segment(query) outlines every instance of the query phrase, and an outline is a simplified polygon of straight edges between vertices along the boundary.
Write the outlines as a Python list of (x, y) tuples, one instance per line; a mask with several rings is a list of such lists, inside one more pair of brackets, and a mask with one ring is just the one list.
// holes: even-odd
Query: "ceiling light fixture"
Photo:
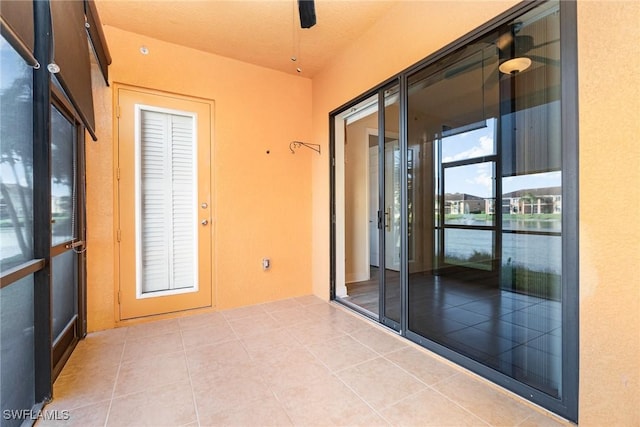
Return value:
[(506, 61), (502, 63), (499, 67), (499, 69), (502, 73), (512, 75), (519, 73), (525, 70), (530, 66), (532, 62), (530, 58), (524, 57), (518, 57)]

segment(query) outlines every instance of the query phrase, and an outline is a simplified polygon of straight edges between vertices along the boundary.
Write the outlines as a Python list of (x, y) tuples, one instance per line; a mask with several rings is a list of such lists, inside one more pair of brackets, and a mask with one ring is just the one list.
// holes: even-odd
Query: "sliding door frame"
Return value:
[[(493, 382), (573, 421), (578, 422), (579, 324), (579, 269), (578, 154), (577, 23), (577, 6), (575, 2), (559, 1), (560, 15), (561, 51), (562, 181), (563, 210), (562, 215), (563, 232), (562, 243), (562, 397), (557, 399), (448, 348), (408, 330), (408, 219), (408, 207), (403, 202), (401, 216), (401, 314), (400, 334), (405, 337), (488, 379)], [(403, 201), (407, 200), (408, 99), (407, 90), (407, 80), (408, 76), (438, 61), (461, 47), (468, 44), (540, 5), (540, 2), (522, 2), (495, 18), (354, 99), (329, 113), (330, 147), (329, 166), (330, 188), (330, 295), (332, 300), (336, 300), (336, 156), (335, 119), (339, 115), (394, 83), (400, 82), (400, 139), (402, 170), (401, 196)], [(353, 305), (337, 299), (341, 303), (352, 309)], [(383, 302), (379, 319), (383, 318)], [(502, 207), (496, 203), (496, 211)]]

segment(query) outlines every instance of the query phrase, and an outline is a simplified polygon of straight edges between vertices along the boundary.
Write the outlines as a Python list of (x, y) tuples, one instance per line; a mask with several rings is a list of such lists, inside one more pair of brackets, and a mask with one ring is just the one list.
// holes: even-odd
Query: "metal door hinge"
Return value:
[(120, 118), (121, 110), (119, 105), (117, 105), (116, 108), (116, 117), (119, 118)]
[(118, 299), (118, 304), (122, 303), (121, 302), (121, 299), (120, 292), (119, 290), (117, 295)]
[(116, 174), (117, 180), (120, 180), (121, 175), (120, 172), (120, 168), (117, 168), (116, 170)]
[(117, 231), (117, 241), (120, 242), (121, 240), (121, 231), (119, 228)]

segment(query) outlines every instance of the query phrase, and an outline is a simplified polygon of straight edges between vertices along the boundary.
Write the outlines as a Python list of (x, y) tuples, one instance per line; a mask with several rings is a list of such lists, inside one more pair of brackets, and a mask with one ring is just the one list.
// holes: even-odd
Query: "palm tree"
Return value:
[(533, 193), (529, 192), (528, 192), (523, 196), (523, 200), (529, 203), (530, 209), (530, 214), (532, 215), (534, 214), (533, 209), (534, 203), (535, 203), (537, 199), (535, 195)]
[(22, 219), (18, 217), (19, 212), (27, 213), (32, 211), (32, 198), (31, 194), (33, 187), (32, 177), (33, 159), (33, 134), (30, 126), (26, 129), (20, 129), (19, 126), (25, 124), (25, 116), (31, 120), (33, 114), (31, 84), (29, 77), (22, 77), (13, 81), (11, 85), (0, 93), (0, 103), (3, 118), (0, 122), (0, 162), (8, 167), (11, 171), (11, 180), (15, 182), (13, 194), (4, 178), (10, 178), (3, 176), (0, 185), (0, 191), (12, 223), (18, 245), (24, 258), (30, 256), (32, 249), (32, 218), (26, 216)]

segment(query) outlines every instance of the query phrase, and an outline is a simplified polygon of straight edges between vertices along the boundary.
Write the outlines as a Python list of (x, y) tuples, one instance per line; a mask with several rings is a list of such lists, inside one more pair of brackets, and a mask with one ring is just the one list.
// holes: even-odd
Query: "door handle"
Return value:
[(206, 209), (208, 206), (209, 205), (205, 202), (204, 201), (201, 205), (202, 210), (203, 209)]
[(385, 212), (385, 227), (387, 231), (391, 231), (390, 216), (390, 207), (388, 207)]
[(204, 226), (208, 225), (208, 221), (209, 220), (205, 219), (201, 221), (201, 224)]
[(73, 242), (65, 245), (65, 249), (74, 249), (76, 248), (84, 245), (84, 241), (80, 240)]

